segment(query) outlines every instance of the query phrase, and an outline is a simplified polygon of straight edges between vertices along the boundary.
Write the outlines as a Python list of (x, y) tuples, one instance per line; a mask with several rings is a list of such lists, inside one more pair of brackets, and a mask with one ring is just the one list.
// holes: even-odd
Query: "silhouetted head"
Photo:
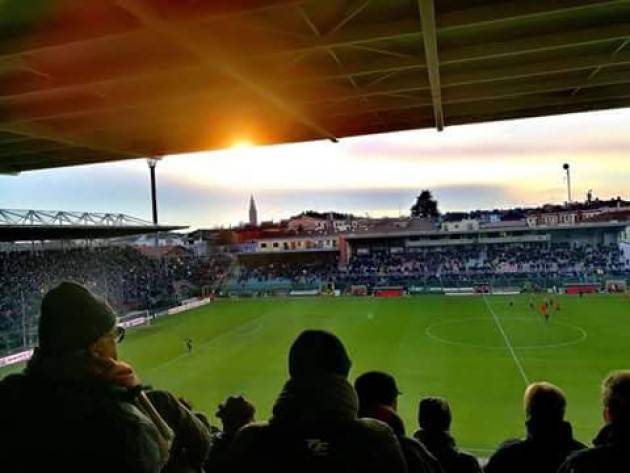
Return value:
[(225, 402), (219, 405), (216, 415), (222, 422), (224, 428), (224, 432), (229, 435), (233, 435), (243, 426), (254, 421), (255, 409), (254, 405), (242, 396), (229, 396)]
[(347, 377), (351, 366), (351, 361), (342, 342), (333, 334), (325, 331), (317, 330), (306, 330), (299, 335), (293, 343), (289, 352), (289, 373), (292, 378), (326, 374), (334, 374)]
[(395, 407), (397, 403), (397, 398), (400, 393), (396, 384), (394, 377), (386, 373), (377, 371), (370, 371), (359, 376), (355, 381), (354, 386), (359, 399), (360, 406), (375, 405), (383, 405)]
[(619, 422), (627, 424), (630, 423), (630, 370), (612, 372), (604, 381), (602, 387), (602, 398), (604, 409), (604, 417), (607, 422)]
[(566, 399), (562, 390), (555, 385), (545, 382), (531, 383), (526, 389), (524, 396), (524, 407), (528, 419), (533, 420), (542, 420), (546, 422), (559, 422), (563, 420), (566, 407)]
[(41, 315), (39, 321), (39, 348), (42, 354), (58, 356), (86, 349), (106, 358), (117, 359), (116, 342), (121, 341), (124, 330), (116, 325), (116, 316), (110, 305), (105, 301), (80, 284), (68, 281), (64, 281), (46, 293), (41, 303)]
[(436, 397), (428, 397), (421, 400), (419, 404), (418, 415), (418, 423), (421, 428), (426, 430), (441, 431), (447, 431), (450, 429), (451, 421), (452, 420), (450, 407), (447, 401), (444, 399)]

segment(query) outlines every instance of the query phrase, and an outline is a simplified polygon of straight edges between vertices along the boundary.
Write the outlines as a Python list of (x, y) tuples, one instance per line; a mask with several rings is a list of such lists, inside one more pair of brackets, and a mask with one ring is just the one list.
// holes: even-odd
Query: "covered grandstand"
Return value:
[[(0, 251), (0, 353), (0, 366), (27, 360), (38, 343), (36, 327), (43, 295), (63, 280), (75, 280), (106, 299), (130, 326), (164, 315), (163, 321), (135, 335), (122, 353), (132, 364), (118, 363), (118, 354), (91, 352), (95, 342), (53, 356), (40, 349), (36, 356), (53, 359), (64, 376), (25, 387), (23, 400), (10, 391), (16, 409), (5, 402), (0, 424), (7, 439), (7, 456), (27, 472), (29, 463), (45, 462), (54, 470), (79, 460), (97, 469), (110, 460), (157, 465), (148, 471), (165, 471), (202, 444), (197, 471), (281, 471), (267, 466), (283, 456), (287, 471), (303, 471), (290, 463), (309, 462), (327, 469), (342, 457), (347, 472), (361, 461), (374, 472), (405, 471), (403, 413), (398, 418), (396, 382), (393, 405), (381, 410), (394, 427), (364, 421), (348, 371), (362, 369), (397, 370), (416, 407), (419, 396), (439, 394), (452, 400), (458, 423), (467, 427), (464, 446), (484, 458), (522, 417), (522, 388), (535, 379), (557, 379), (568, 385), (572, 411), (579, 429), (594, 429), (596, 384), (610, 365), (627, 363), (627, 295), (561, 299), (568, 322), (547, 321), (548, 295), (626, 290), (630, 275), (630, 220), (611, 220), (549, 225), (543, 221), (496, 222), (492, 225), (409, 218), (407, 224), (315, 234), (291, 234), (233, 242), (202, 257), (185, 251), (138, 251), (125, 237), (181, 230), (182, 226), (157, 225), (154, 161), (166, 155), (228, 148), (243, 136), (258, 145), (341, 139), (357, 135), (475, 123), (630, 107), (630, 0), (223, 0), (75, 0), (45, 1), (0, 0), (0, 173), (13, 175), (41, 169), (143, 158), (152, 159), (153, 223), (122, 214), (81, 212), (0, 210), (0, 240), (10, 251)], [(271, 436), (250, 439), (259, 451), (225, 457), (227, 468), (205, 468), (209, 450), (225, 439), (241, 439), (239, 428), (270, 413), (272, 390), (278, 390), (287, 343), (304, 326), (342, 334), (351, 351), (333, 336), (318, 334), (314, 344), (292, 345), (288, 362), (290, 379), (273, 408)], [(233, 397), (252, 412), (226, 436), (203, 414), (219, 404), (218, 419), (228, 411), (225, 393), (245, 392), (257, 405)], [(432, 296), (385, 301), (350, 298), (267, 301), (270, 295), (371, 295), (391, 298), (412, 294), (479, 294), (445, 310), (456, 298)], [(155, 385), (179, 411), (176, 422), (152, 406), (147, 385)], [(103, 363), (79, 377), (63, 362), (86, 355)], [(214, 301), (216, 296), (262, 296), (258, 301), (223, 301), (185, 316), (170, 317)], [(149, 428), (150, 448), (127, 449), (127, 443), (144, 439), (137, 426)], [(33, 242), (89, 242), (40, 251)], [(120, 334), (111, 323), (104, 336), (115, 349)], [(449, 407), (447, 427), (439, 431), (454, 448)], [(511, 296), (492, 305), (486, 296), (495, 290)], [(95, 415), (104, 404), (123, 417)], [(521, 350), (537, 355), (523, 368)], [(540, 431), (555, 433), (558, 426), (545, 421)], [(181, 431), (198, 423), (199, 438)], [(53, 403), (78, 393), (80, 402)], [(546, 321), (539, 317), (534, 303), (543, 304)], [(249, 460), (249, 469), (231, 466)], [(479, 472), (477, 458), (467, 457)]]
[(186, 229), (186, 226), (168, 225), (155, 225), (148, 221), (120, 213), (104, 213), (51, 210), (36, 210), (0, 209), (0, 242), (32, 242), (81, 240), (85, 241), (109, 239), (119, 237), (161, 233)]

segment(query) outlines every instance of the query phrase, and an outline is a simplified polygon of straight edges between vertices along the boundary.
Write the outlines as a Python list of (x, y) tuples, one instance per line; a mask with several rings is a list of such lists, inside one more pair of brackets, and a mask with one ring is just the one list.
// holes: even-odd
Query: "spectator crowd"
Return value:
[(146, 473), (171, 472), (260, 472), (479, 473), (548, 473), (630, 472), (630, 370), (608, 374), (602, 385), (602, 412), (604, 423), (590, 448), (574, 439), (571, 425), (565, 418), (567, 399), (560, 388), (544, 381), (528, 385), (524, 395), (525, 438), (510, 439), (499, 446), (483, 467), (475, 457), (460, 450), (450, 429), (454, 415), (447, 400), (433, 396), (419, 400), (417, 432), (410, 436), (397, 411), (399, 392), (394, 375), (370, 370), (349, 383), (352, 362), (341, 340), (332, 333), (318, 330), (302, 331), (288, 350), (288, 378), (274, 403), (270, 420), (255, 422), (255, 404), (241, 396), (229, 398), (217, 409), (222, 428), (210, 425), (206, 416), (172, 393), (143, 385), (132, 366), (119, 359), (117, 347), (124, 335), (109, 304), (81, 285), (73, 282), (62, 282), (43, 297), (39, 322), (39, 345), (22, 373), (7, 376), (0, 381), (0, 429), (3, 451), (0, 462), (3, 471), (125, 472)]
[(334, 283), (337, 287), (348, 289), (351, 285), (380, 286), (407, 286), (414, 285), (449, 286), (454, 287), (496, 281), (518, 280), (527, 281), (544, 286), (553, 281), (571, 280), (580, 282), (604, 276), (613, 277), (630, 277), (630, 272), (618, 245), (588, 245), (572, 246), (567, 243), (522, 243), (482, 245), (466, 245), (397, 249), (385, 248), (366, 250), (355, 249), (346, 268), (339, 269), (337, 261), (306, 262), (302, 263), (284, 262), (280, 259), (263, 265), (251, 266), (241, 266), (237, 283), (243, 285), (253, 282), (275, 282), (282, 281), (294, 285), (309, 285), (316, 287), (328, 282)]
[(43, 294), (62, 280), (71, 280), (79, 282), (105, 297), (119, 313), (134, 310), (155, 309), (170, 305), (176, 305), (179, 299), (194, 296), (204, 287), (214, 288), (228, 269), (229, 263), (225, 258), (182, 256), (159, 259), (146, 256), (131, 246), (108, 246), (60, 250), (0, 252), (0, 332), (4, 337), (0, 346), (0, 351), (11, 343), (5, 338), (11, 333), (20, 332), (25, 317), (27, 322), (35, 320)]

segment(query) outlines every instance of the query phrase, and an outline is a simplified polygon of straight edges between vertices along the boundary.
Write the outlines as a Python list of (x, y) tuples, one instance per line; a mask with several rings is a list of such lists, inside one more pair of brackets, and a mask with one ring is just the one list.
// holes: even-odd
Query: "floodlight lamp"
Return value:
[(147, 158), (147, 163), (150, 169), (151, 168), (155, 168), (157, 164), (160, 159), (159, 157), (153, 157), (151, 158)]

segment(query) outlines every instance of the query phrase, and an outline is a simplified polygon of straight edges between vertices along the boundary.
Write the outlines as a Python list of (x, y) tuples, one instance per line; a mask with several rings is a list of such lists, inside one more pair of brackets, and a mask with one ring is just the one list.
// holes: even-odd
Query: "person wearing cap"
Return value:
[(399, 390), (394, 377), (387, 373), (376, 371), (370, 371), (359, 376), (355, 381), (354, 385), (359, 401), (359, 417), (376, 419), (389, 425), (398, 438), (406, 460), (408, 471), (412, 473), (441, 473), (442, 470), (438, 462), (420, 442), (405, 435), (405, 429), (403, 421), (397, 413), (397, 397), (402, 394)]
[(9, 455), (3, 460), (14, 467), (13, 471), (112, 472), (158, 472), (169, 462), (175, 434), (145, 394), (139, 380), (132, 367), (118, 359), (117, 345), (124, 335), (124, 330), (116, 325), (116, 315), (108, 303), (77, 283), (65, 281), (47, 292), (42, 301), (39, 323), (39, 344), (23, 373), (6, 377), (0, 384), (0, 424), (4, 438), (10, 439), (2, 446)]
[(566, 405), (566, 399), (564, 393), (555, 385), (545, 382), (537, 382), (527, 386), (524, 396), (524, 405), (526, 416), (526, 424), (527, 437), (522, 440), (517, 439), (505, 441), (490, 458), (485, 468), (487, 473), (515, 472), (514, 473), (535, 471), (542, 473), (555, 473), (571, 452), (586, 448), (587, 447), (573, 438), (571, 425), (564, 420)]
[(434, 397), (429, 397), (421, 400), (419, 404), (418, 419), (420, 429), (414, 434), (414, 438), (424, 444), (437, 460), (445, 473), (481, 473), (481, 467), (475, 457), (459, 450), (456, 446), (455, 440), (450, 433), (450, 427), (452, 418), (449, 404), (445, 399)]
[(237, 434), (232, 447), (230, 471), (316, 472), (345, 472), (402, 473), (407, 471), (404, 457), (396, 436), (386, 424), (373, 419), (359, 419), (357, 394), (347, 380), (351, 365), (351, 361), (341, 341), (333, 334), (319, 330), (306, 330), (297, 337), (289, 350), (288, 365), (290, 375), (273, 407), (273, 415), (267, 423), (250, 424), (242, 428)]

